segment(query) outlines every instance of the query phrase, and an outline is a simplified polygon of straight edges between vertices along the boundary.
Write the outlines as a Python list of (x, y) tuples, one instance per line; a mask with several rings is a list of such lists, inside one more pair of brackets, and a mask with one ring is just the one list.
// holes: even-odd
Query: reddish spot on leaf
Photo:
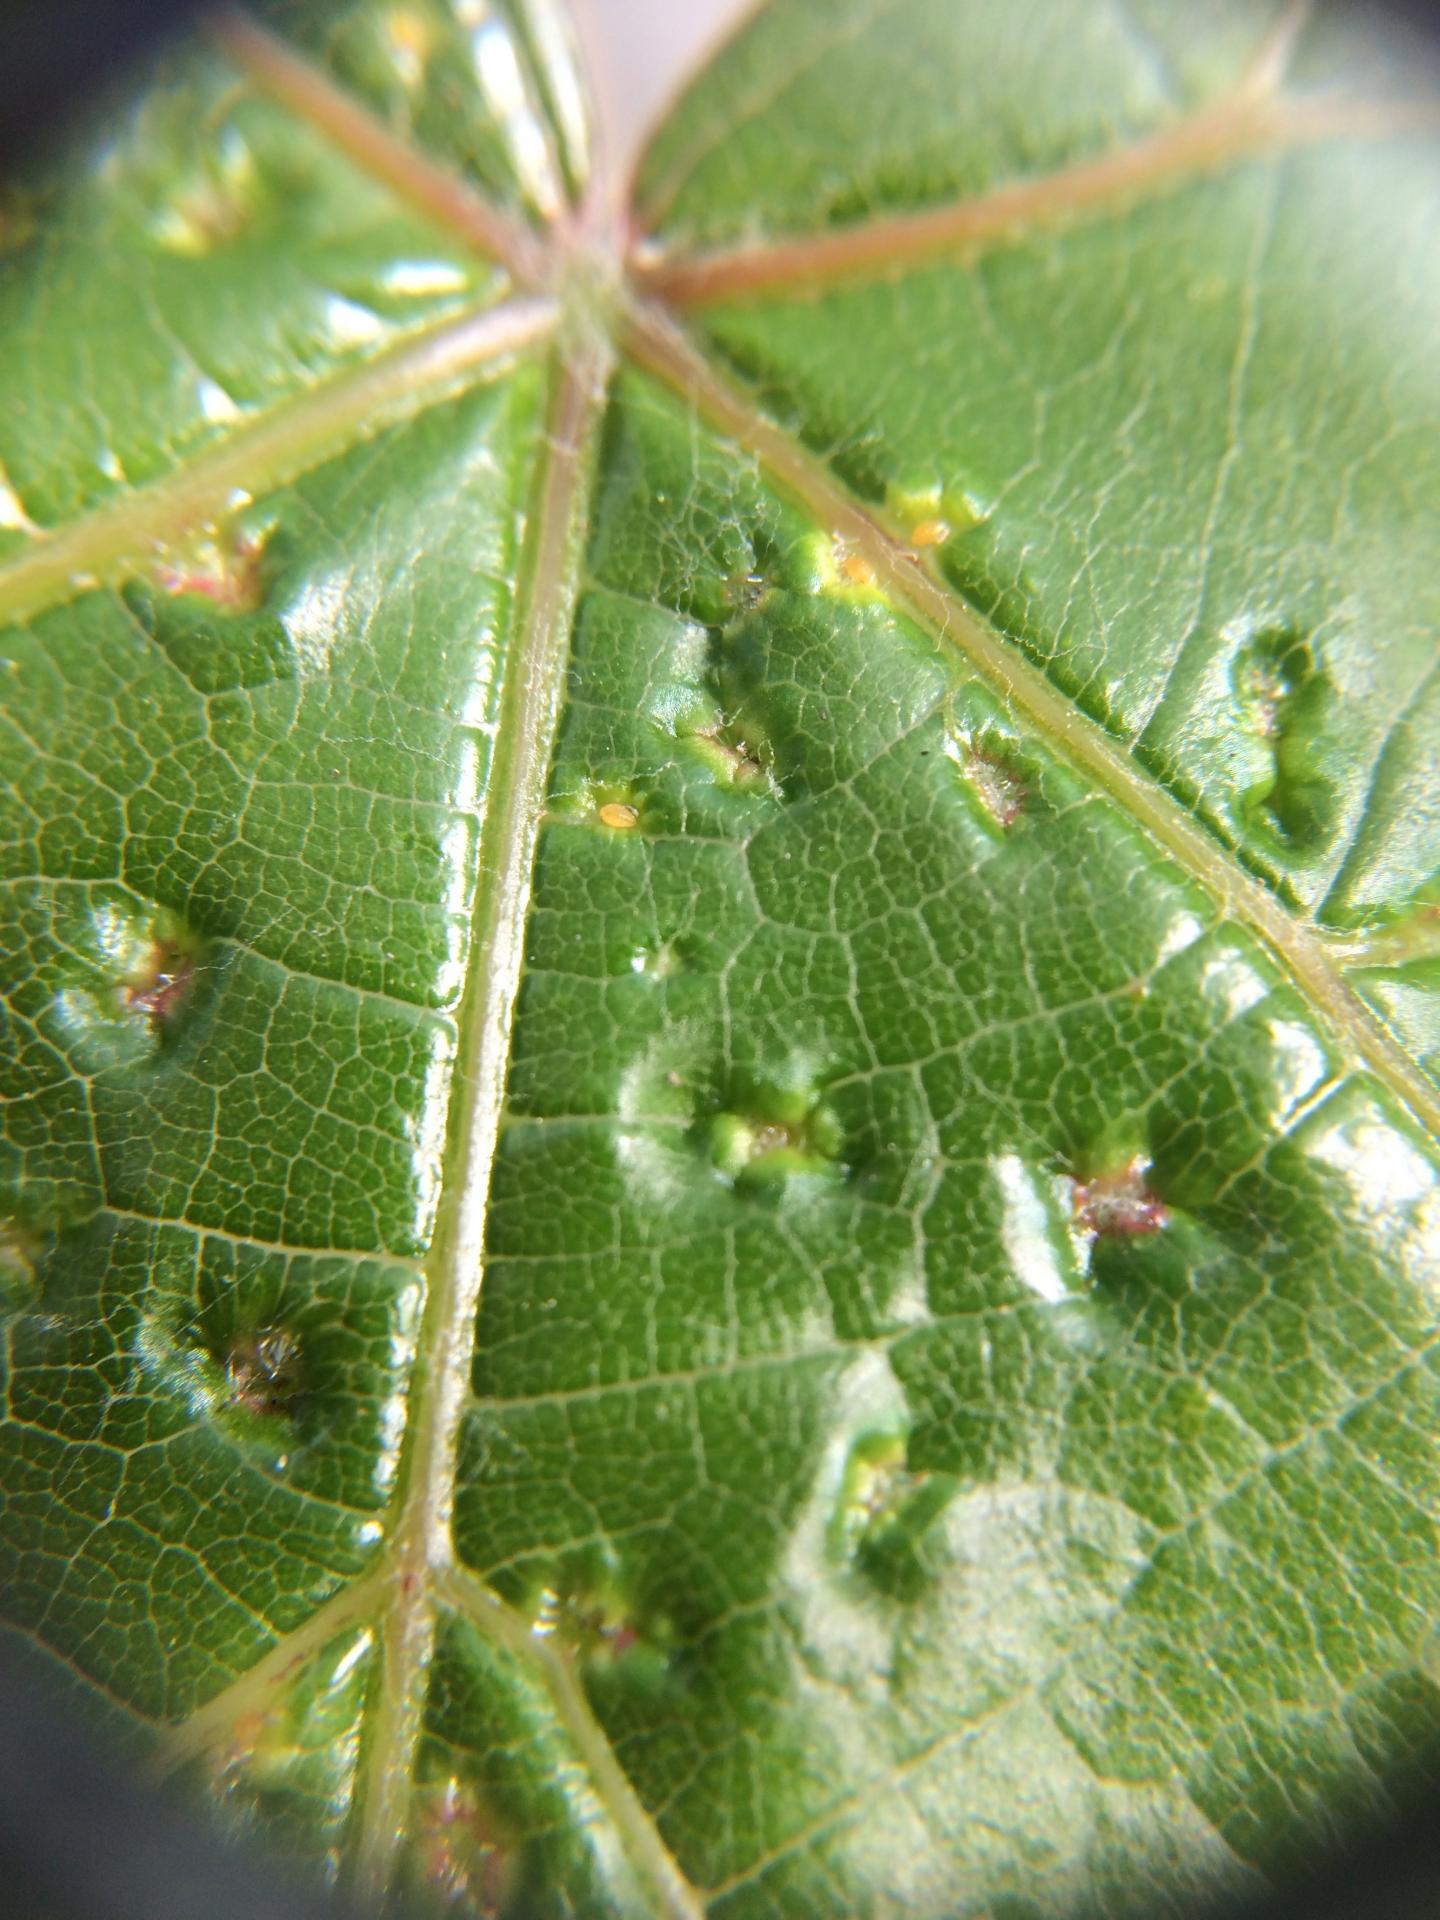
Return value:
[(1029, 798), (1029, 790), (1003, 758), (963, 737), (948, 738), (946, 745), (947, 754), (958, 767), (977, 800), (994, 822), (1003, 829), (1009, 829), (1021, 815)]
[(204, 597), (226, 612), (244, 612), (257, 610), (263, 598), (262, 556), (263, 541), (245, 533), (226, 540), (207, 540), (178, 562), (161, 566), (156, 573), (157, 585), (170, 594)]
[(1357, 944), (1357, 954), (1364, 965), (1402, 966), (1415, 961), (1428, 960), (1440, 955), (1440, 903), (1424, 902), (1399, 919), (1361, 936)]
[(449, 1902), (466, 1901), (468, 1911), (488, 1916), (498, 1914), (505, 1906), (514, 1854), (486, 1814), (473, 1790), (454, 1777), (422, 1792), (419, 1810), (419, 1855), (421, 1876), (425, 1884)]
[(1021, 815), (1027, 797), (1026, 790), (1007, 768), (985, 755), (976, 753), (973, 758), (972, 781), (984, 805), (1001, 826), (1009, 827)]
[(258, 1745), (266, 1730), (268, 1717), (262, 1710), (252, 1710), (239, 1716), (234, 1724), (232, 1735), (232, 1746), (238, 1753), (248, 1756)]
[(746, 739), (738, 735), (728, 737), (729, 731), (723, 725), (702, 730), (696, 737), (707, 741), (730, 781), (736, 785), (751, 785), (762, 782), (766, 776), (763, 763)]
[(618, 1658), (640, 1642), (639, 1630), (620, 1605), (619, 1597), (612, 1593), (562, 1593), (547, 1587), (540, 1594), (532, 1629), (541, 1637), (554, 1637), (567, 1649), (580, 1652), (591, 1659), (598, 1657)]
[(175, 1015), (188, 996), (194, 981), (195, 965), (193, 957), (171, 941), (157, 941), (154, 947), (152, 964), (143, 977), (130, 983), (125, 990), (126, 1003), (132, 1010), (146, 1015), (157, 1029), (165, 1026)]
[(225, 1366), (231, 1404), (257, 1414), (290, 1414), (303, 1388), (303, 1368), (299, 1342), (294, 1334), (283, 1328), (263, 1328), (241, 1335), (231, 1346)]
[(1083, 1227), (1101, 1237), (1138, 1237), (1153, 1234), (1167, 1225), (1170, 1216), (1167, 1208), (1147, 1184), (1148, 1161), (1138, 1157), (1119, 1170), (1100, 1174), (1075, 1188), (1074, 1205), (1077, 1218)]

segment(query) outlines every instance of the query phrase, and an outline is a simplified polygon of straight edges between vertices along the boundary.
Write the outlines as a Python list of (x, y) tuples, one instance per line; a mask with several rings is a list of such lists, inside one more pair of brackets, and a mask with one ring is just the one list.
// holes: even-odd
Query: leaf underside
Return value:
[(175, 52), (0, 204), (0, 584), (6, 1034), (0, 1144), (4, 1630), (223, 1811), (329, 1876), (448, 1912), (593, 1915), (1156, 1915), (1267, 1877), (1431, 1770), (1439, 1713), (1435, 1331), (1440, 1268), (1439, 158), (1423, 60), (1345, 14), (1217, 0), (1009, 8), (973, 0), (773, 0), (679, 103), (640, 170), (628, 252), (591, 165), (563, 24), (546, 6), (292, 1)]

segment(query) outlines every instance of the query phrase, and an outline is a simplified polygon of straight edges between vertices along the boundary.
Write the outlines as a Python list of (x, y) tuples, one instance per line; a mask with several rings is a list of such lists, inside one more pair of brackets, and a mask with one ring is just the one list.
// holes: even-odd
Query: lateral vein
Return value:
[(304, 1624), (280, 1639), (257, 1663), (167, 1732), (152, 1765), (155, 1773), (162, 1777), (234, 1734), (238, 1723), (249, 1713), (265, 1713), (281, 1696), (281, 1689), (297, 1668), (345, 1628), (364, 1623), (377, 1601), (380, 1581), (373, 1572), (345, 1586), (321, 1606)]
[(768, 293), (805, 290), (876, 276), (947, 253), (972, 258), (990, 244), (1010, 242), (1030, 231), (1134, 201), (1219, 171), (1235, 160), (1333, 139), (1378, 137), (1440, 122), (1440, 107), (1428, 100), (1404, 104), (1359, 98), (1322, 97), (1282, 100), (1249, 86), (1221, 102), (1206, 107), (1158, 132), (1037, 178), (1007, 182), (981, 194), (910, 213), (884, 216), (819, 233), (699, 251), (668, 253), (642, 240), (631, 263), (641, 289), (680, 308)]
[(1434, 1136), (1440, 1137), (1440, 1094), (1337, 971), (1327, 942), (1292, 917), (1264, 885), (1244, 871), (1172, 795), (1139, 767), (1121, 742), (1071, 705), (1043, 674), (940, 578), (931, 561), (903, 543), (841, 487), (819, 459), (762, 416), (753, 400), (728, 382), (661, 308), (633, 302), (626, 317), (625, 345), (633, 360), (679, 393), (715, 426), (758, 458), (776, 480), (830, 530), (869, 562), (882, 589), (934, 632), (952, 642), (993, 689), (1062, 755), (1089, 776), (1213, 898), (1223, 914), (1246, 926), (1264, 942), (1327, 1026), (1347, 1059), (1368, 1068)]
[(661, 1920), (703, 1920), (705, 1903), (683, 1874), (619, 1762), (584, 1693), (571, 1657), (555, 1646), (538, 1640), (529, 1627), (468, 1570), (455, 1566), (448, 1569), (437, 1584), (439, 1598), (539, 1671), (559, 1721), (572, 1741), (621, 1836), (632, 1861), (648, 1883)]
[(388, 129), (383, 122), (292, 48), (238, 11), (226, 11), (212, 24), (216, 39), (229, 58), (269, 95), (323, 135), (347, 157), (413, 207), (504, 268), (520, 287), (535, 289), (545, 285), (548, 254), (544, 241), (459, 178), (424, 157)]
[(361, 439), (452, 396), (551, 332), (559, 309), (548, 298), (526, 298), (452, 317), (357, 368), (343, 372), (284, 403), (171, 473), (39, 538), (0, 571), (0, 620), (17, 622), (159, 556), (212, 523), (240, 496), (249, 497), (283, 484)]

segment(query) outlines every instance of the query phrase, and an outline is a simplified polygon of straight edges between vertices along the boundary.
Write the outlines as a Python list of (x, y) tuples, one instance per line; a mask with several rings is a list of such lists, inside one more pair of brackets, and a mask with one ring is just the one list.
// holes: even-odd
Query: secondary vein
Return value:
[(283, 1701), (283, 1687), (304, 1662), (347, 1628), (363, 1629), (375, 1600), (379, 1577), (372, 1573), (346, 1585), (315, 1611), (303, 1625), (283, 1637), (260, 1660), (166, 1733), (152, 1766), (157, 1775), (166, 1775), (193, 1758), (234, 1739), (236, 1727), (250, 1713), (264, 1714)]
[(1237, 159), (1331, 139), (1385, 136), (1413, 125), (1435, 125), (1440, 111), (1428, 101), (1406, 106), (1364, 99), (1324, 98), (1281, 101), (1246, 91), (1177, 121), (1162, 131), (1036, 178), (1007, 182), (987, 192), (910, 213), (879, 217), (828, 231), (690, 253), (657, 251), (653, 241), (640, 243), (632, 265), (638, 284), (679, 308), (789, 290), (811, 289), (873, 276), (949, 253), (971, 258), (989, 244), (1010, 242), (1027, 231), (1115, 207), (1218, 171)]
[(563, 1650), (536, 1640), (529, 1627), (472, 1574), (456, 1566), (444, 1573), (438, 1587), (445, 1602), (540, 1671), (557, 1716), (589, 1772), (594, 1785), (622, 1837), (632, 1861), (646, 1879), (664, 1920), (702, 1920), (706, 1905), (685, 1878), (619, 1762), (583, 1691), (572, 1658)]
[(895, 536), (841, 487), (821, 461), (763, 417), (753, 399), (727, 381), (660, 308), (635, 301), (626, 315), (625, 344), (633, 360), (674, 389), (719, 429), (757, 457), (779, 483), (829, 530), (867, 559), (884, 591), (930, 629), (956, 645), (983, 679), (1058, 752), (1090, 777), (1215, 900), (1222, 913), (1246, 926), (1265, 943), (1329, 1029), (1347, 1058), (1368, 1068), (1434, 1136), (1440, 1137), (1440, 1094), (1335, 969), (1333, 955), (1324, 940), (1293, 918), (1269, 889), (1241, 869), (1220, 844), (1169, 792), (1140, 768), (1122, 743), (1070, 704), (1042, 673), (941, 579), (930, 561)]
[(545, 283), (549, 254), (543, 240), (460, 179), (418, 153), (322, 71), (239, 12), (225, 12), (213, 27), (224, 52), (258, 85), (404, 201), (506, 268), (520, 287), (537, 288)]
[(368, 435), (446, 399), (548, 335), (557, 321), (557, 304), (548, 298), (527, 298), (449, 318), (360, 366), (335, 376), (284, 403), (170, 473), (41, 538), (0, 571), (0, 620), (23, 621), (57, 602), (94, 587), (137, 564), (151, 561), (212, 523), (240, 496), (249, 498), (283, 484)]

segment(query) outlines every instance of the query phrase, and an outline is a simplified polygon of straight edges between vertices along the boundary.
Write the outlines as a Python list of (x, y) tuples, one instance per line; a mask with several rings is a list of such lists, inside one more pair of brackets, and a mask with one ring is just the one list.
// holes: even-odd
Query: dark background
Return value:
[[(301, 1884), (271, 1862), (223, 1844), (198, 1814), (151, 1788), (58, 1693), (43, 1686), (0, 1641), (0, 1920), (365, 1920), (358, 1909)], [(60, 132), (68, 115), (132, 61), (201, 11), (196, 0), (0, 0), (0, 186), (29, 150)], [(1197, 1920), (1440, 1920), (1440, 1803), (1426, 1799), (1386, 1826), (1373, 1826), (1334, 1848), (1318, 1847), (1310, 1872), (1276, 1899), (1197, 1914)], [(1368, 6), (1440, 40), (1436, 10), (1415, 0), (1378, 5)]]
[[(151, 1788), (62, 1700), (6, 1659), (0, 1642), (0, 1920), (376, 1920), (375, 1916), (300, 1883), (273, 1862), (221, 1841), (201, 1812)], [(1272, 1900), (1197, 1909), (1194, 1920), (1440, 1920), (1440, 1803), (1420, 1802), (1398, 1821), (1354, 1835), (1347, 1846), (1317, 1849), (1313, 1869)], [(1174, 1920), (1168, 1902), (1162, 1914), (1138, 1904), (1123, 1920)], [(1074, 1920), (1122, 1920), (1088, 1910)], [(944, 1920), (944, 1916), (915, 1914), (912, 1920)]]

